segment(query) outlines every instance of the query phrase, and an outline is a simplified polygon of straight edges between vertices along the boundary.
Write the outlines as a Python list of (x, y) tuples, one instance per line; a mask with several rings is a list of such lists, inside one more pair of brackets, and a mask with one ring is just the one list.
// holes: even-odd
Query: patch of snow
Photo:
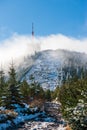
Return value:
[(5, 130), (9, 127), (11, 126), (11, 121), (7, 121), (6, 123), (0, 123), (0, 130)]
[(5, 110), (5, 107), (1, 106), (0, 109), (1, 110)]
[[(87, 55), (82, 54), (84, 53), (80, 53), (72, 52), (63, 50), (59, 50), (51, 51), (53, 50), (48, 50), (46, 51), (45, 51), (38, 53), (38, 55), (34, 62), (34, 63), (31, 68), (29, 66), (29, 68), (25, 66), (25, 68), (27, 68), (27, 72), (23, 75), (21, 77), (21, 81), (26, 80), (29, 84), (33, 82), (32, 81), (29, 77), (32, 75), (34, 76), (36, 82), (38, 81), (43, 88), (44, 89), (48, 89), (53, 90), (57, 87), (55, 86), (61, 86), (62, 84), (63, 79), (67, 79), (70, 74), (69, 71), (67, 73), (63, 71), (63, 68), (66, 67), (66, 68), (71, 66), (72, 64), (75, 67), (79, 66), (83, 67), (81, 66), (86, 66), (87, 56)], [(30, 62), (27, 58), (25, 62)], [(77, 70), (79, 70), (78, 67)]]

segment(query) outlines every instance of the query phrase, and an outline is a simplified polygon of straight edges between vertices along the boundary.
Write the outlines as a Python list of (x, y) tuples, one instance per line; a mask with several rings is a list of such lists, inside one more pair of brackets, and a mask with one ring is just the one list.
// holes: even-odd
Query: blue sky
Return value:
[[(18, 59), (18, 61), (25, 56), (30, 55), (37, 51), (41, 51), (50, 49), (54, 50), (59, 49), (66, 49), (71, 51), (84, 52), (87, 54), (87, 0), (0, 0), (0, 61), (3, 65), (7, 65), (4, 63), (9, 63), (12, 58), (14, 59)], [(35, 37), (32, 42), (31, 32), (32, 26), (32, 22), (34, 22), (35, 34), (36, 37)]]
[(58, 34), (60, 33), (67, 36), (76, 37), (86, 37), (87, 35), (87, 8), (86, 10), (87, 4), (87, 0), (0, 0), (0, 39), (3, 39), (10, 36), (15, 32), (21, 35), (31, 34), (31, 28), (32, 22), (34, 22), (35, 34), (36, 35), (42, 36), (46, 36), (52, 34)]

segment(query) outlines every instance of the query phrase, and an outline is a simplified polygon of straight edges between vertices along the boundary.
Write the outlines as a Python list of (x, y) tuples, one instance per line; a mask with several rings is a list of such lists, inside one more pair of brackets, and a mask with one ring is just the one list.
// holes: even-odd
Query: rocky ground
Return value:
[[(59, 104), (52, 102), (48, 102), (44, 105), (44, 109), (47, 111), (38, 111), (38, 109), (34, 108), (30, 110), (34, 110), (36, 112), (31, 114), (24, 113), (20, 113), (24, 110), (27, 110), (29, 106), (25, 105), (27, 107), (23, 108), (19, 107), (16, 103), (17, 108), (15, 109), (18, 113), (19, 115), (15, 118), (12, 120), (11, 121), (7, 120), (7, 123), (1, 123), (0, 126), (0, 130), (66, 130), (64, 126), (65, 126), (66, 123), (65, 122), (63, 118), (62, 120), (62, 116), (59, 110), (60, 108), (60, 104)], [(10, 111), (8, 110), (3, 110), (8, 113)], [(7, 117), (6, 113), (5, 116)], [(10, 113), (11, 115), (11, 110)], [(2, 121), (2, 116), (1, 119)], [(5, 117), (4, 118), (5, 120)]]
[(45, 122), (37, 121), (39, 122), (35, 121), (30, 121), (26, 123), (22, 126), (18, 126), (20, 127), (16, 129), (19, 130), (65, 130), (65, 127), (64, 129), (63, 125), (57, 123), (51, 122)]
[(28, 121), (27, 121), (22, 125), (23, 124), (18, 125), (18, 127), (13, 130), (65, 130), (64, 126), (63, 128), (65, 122), (63, 120), (59, 121), (54, 118), (49, 116), (45, 113), (32, 120)]

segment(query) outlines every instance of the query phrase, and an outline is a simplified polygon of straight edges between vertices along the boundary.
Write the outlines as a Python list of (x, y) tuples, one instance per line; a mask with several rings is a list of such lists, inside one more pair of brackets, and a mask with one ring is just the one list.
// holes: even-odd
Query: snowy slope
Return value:
[(49, 89), (54, 90), (57, 85), (59, 85), (59, 87), (62, 83), (64, 76), (67, 77), (68, 73), (67, 72), (67, 76), (65, 73), (63, 69), (63, 68), (67, 68), (68, 66), (68, 68), (72, 66), (76, 67), (78, 69), (80, 67), (84, 66), (86, 69), (87, 59), (87, 55), (83, 53), (71, 52), (72, 51), (62, 50), (54, 50), (56, 51), (50, 50), (46, 50), (48, 51), (39, 52), (35, 55), (35, 59), (33, 55), (33, 63), (32, 65), (28, 67), (29, 59), (26, 59), (25, 63), (24, 63), (25, 65), (27, 61), (27, 68), (26, 66), (24, 67), (28, 69), (27, 70), (21, 77), (21, 81), (25, 80), (29, 83), (33, 82), (30, 80), (30, 76), (33, 75), (33, 78), (34, 76), (36, 82), (39, 82), (44, 89)]

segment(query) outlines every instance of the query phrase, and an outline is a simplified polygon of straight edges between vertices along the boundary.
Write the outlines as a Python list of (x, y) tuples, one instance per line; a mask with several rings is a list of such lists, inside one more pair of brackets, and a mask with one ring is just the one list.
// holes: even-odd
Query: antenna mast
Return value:
[(32, 22), (32, 37), (34, 37), (34, 24)]

